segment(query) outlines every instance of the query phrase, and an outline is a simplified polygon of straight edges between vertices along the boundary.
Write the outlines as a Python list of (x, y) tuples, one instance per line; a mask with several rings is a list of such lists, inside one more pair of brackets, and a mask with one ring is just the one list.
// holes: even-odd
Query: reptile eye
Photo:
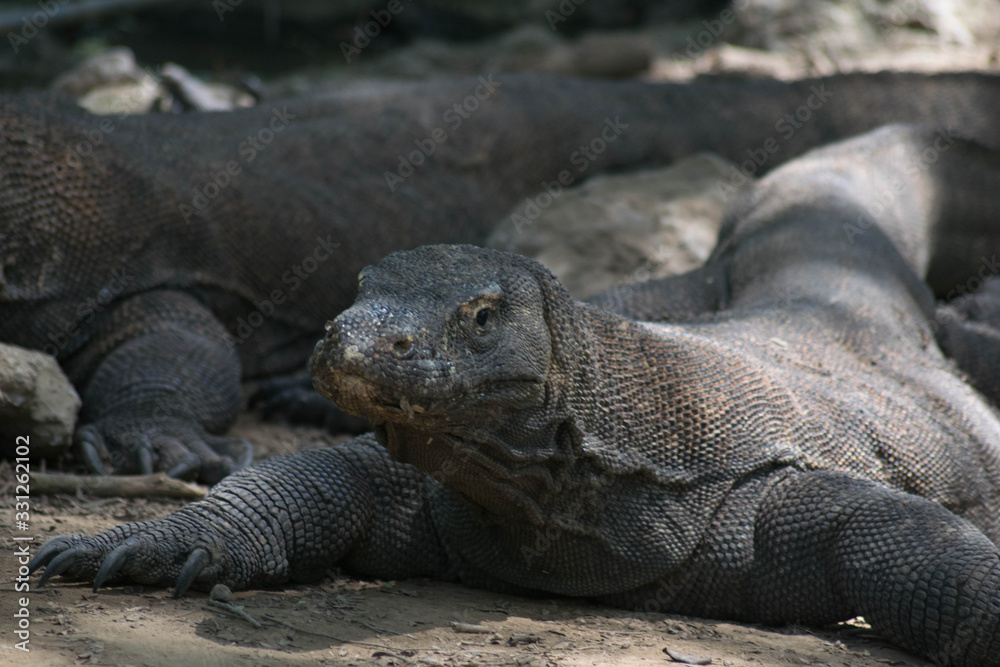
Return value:
[(483, 327), (488, 323), (489, 319), (489, 308), (484, 308), (479, 310), (476, 314), (475, 318), (478, 326)]

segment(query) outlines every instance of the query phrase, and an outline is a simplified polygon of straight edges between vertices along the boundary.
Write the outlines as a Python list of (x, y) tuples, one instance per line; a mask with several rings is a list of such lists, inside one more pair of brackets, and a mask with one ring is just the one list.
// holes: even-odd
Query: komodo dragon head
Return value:
[[(316, 388), (347, 412), (369, 418), (395, 458), (434, 471), (433, 459), (456, 454), (429, 453), (429, 435), (440, 436), (434, 444), (450, 449), (465, 441), (495, 443), (494, 454), (507, 458), (521, 445), (529, 459), (542, 454), (536, 450), (552, 440), (548, 427), (559, 410), (554, 409), (552, 328), (546, 320), (551, 298), (571, 302), (567, 293), (543, 266), (521, 257), (471, 246), (438, 245), (391, 254), (376, 266), (366, 267), (360, 274), (359, 294), (354, 305), (326, 324), (326, 336), (317, 344), (310, 365)], [(533, 424), (531, 414), (537, 414), (541, 422)]]
[[(359, 294), (353, 306), (325, 325), (327, 334), (316, 347), (309, 365), (316, 389), (346, 412), (369, 418), (380, 441), (395, 460), (412, 464), (492, 517), (519, 518), (541, 525), (551, 513), (576, 514), (580, 508), (565, 508), (566, 503), (601, 505), (600, 492), (620, 473), (654, 480), (666, 475), (674, 482), (694, 476), (685, 468), (671, 469), (640, 451), (656, 444), (656, 437), (627, 436), (622, 414), (630, 409), (631, 397), (620, 397), (606, 380), (591, 317), (596, 310), (576, 302), (543, 265), (521, 256), (467, 245), (436, 245), (395, 253), (361, 272)], [(645, 420), (642, 425), (658, 432), (659, 420)], [(640, 443), (637, 447), (624, 446), (629, 437)], [(614, 327), (635, 325), (614, 319)]]
[(512, 271), (512, 257), (474, 247), (428, 246), (411, 251), (392, 253), (376, 266), (366, 267), (359, 276), (359, 294), (354, 305), (326, 324), (326, 337), (317, 344), (311, 368), (320, 392), (337, 402), (342, 409), (362, 414), (377, 423), (396, 422), (439, 429), (443, 421), (476, 425), (497, 411), (528, 407), (541, 400), (549, 362), (549, 335), (543, 315), (541, 290), (528, 271)]

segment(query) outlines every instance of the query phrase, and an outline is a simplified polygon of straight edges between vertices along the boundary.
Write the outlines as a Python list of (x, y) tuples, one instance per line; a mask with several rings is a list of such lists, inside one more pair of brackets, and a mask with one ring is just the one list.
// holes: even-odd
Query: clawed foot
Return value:
[(370, 423), (366, 419), (344, 413), (333, 403), (314, 390), (311, 377), (306, 373), (274, 378), (263, 383), (250, 398), (250, 406), (258, 411), (263, 419), (270, 420), (282, 418), (292, 424), (304, 424), (322, 427), (334, 434), (359, 434), (371, 431)]
[(148, 474), (162, 470), (172, 477), (196, 480), (204, 484), (215, 484), (226, 476), (249, 465), (253, 457), (253, 447), (246, 439), (210, 435), (198, 425), (181, 419), (169, 418), (163, 420), (108, 418), (78, 428), (75, 439), (82, 458), (95, 474)]
[(180, 597), (194, 582), (205, 588), (223, 579), (222, 559), (212, 556), (219, 550), (207, 541), (199, 545), (197, 539), (186, 545), (158, 534), (137, 532), (127, 537), (123, 535), (133, 524), (129, 524), (95, 537), (62, 535), (50, 539), (41, 548), (29, 565), (30, 573), (45, 567), (38, 586), (44, 586), (52, 577), (63, 575), (93, 581), (94, 592), (106, 583), (130, 581), (141, 584), (175, 587), (174, 597)]

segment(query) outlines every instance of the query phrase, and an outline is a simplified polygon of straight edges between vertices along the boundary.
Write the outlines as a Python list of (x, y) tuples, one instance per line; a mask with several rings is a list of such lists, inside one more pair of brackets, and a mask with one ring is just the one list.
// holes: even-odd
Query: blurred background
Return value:
[(0, 91), (55, 87), (80, 99), (83, 105), (100, 112), (182, 111), (193, 108), (227, 108), (254, 103), (255, 99), (319, 91), (377, 78), (416, 79), (470, 73), (529, 70), (578, 76), (683, 81), (702, 75), (799, 77), (855, 70), (997, 70), (1000, 53), (1000, 0), (733, 0), (338, 0), (22, 0), (0, 4)]
[[(699, 77), (772, 77), (790, 79), (852, 71), (1000, 71), (1000, 0), (465, 0), (20, 0), (0, 5), (0, 92), (51, 88), (73, 97), (84, 107), (99, 114), (179, 113), (195, 110), (219, 111), (253, 105), (264, 99), (331, 92), (380, 80), (426, 80), (435, 77), (529, 71), (584, 77), (683, 82)], [(601, 175), (566, 193), (526, 229), (517, 229), (508, 215), (500, 219), (488, 245), (533, 257), (550, 267), (578, 299), (621, 285), (683, 272), (701, 264), (710, 253), (727, 204), (718, 194), (718, 183), (739, 169), (716, 155), (700, 155), (642, 175)]]

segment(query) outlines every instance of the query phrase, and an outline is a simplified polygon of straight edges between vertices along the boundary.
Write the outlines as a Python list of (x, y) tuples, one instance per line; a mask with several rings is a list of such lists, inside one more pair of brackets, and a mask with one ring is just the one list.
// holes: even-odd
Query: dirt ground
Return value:
[[(31, 494), (29, 529), (15, 536), (34, 538), (31, 542), (14, 542), (15, 486), (10, 462), (0, 464), (0, 665), (122, 665), (145, 666), (206, 665), (270, 666), (275, 665), (638, 665), (675, 664), (667, 651), (693, 664), (744, 666), (777, 665), (829, 665), (834, 666), (929, 665), (877, 638), (860, 622), (821, 631), (799, 627), (773, 628), (661, 614), (628, 612), (573, 599), (511, 597), (432, 581), (361, 581), (332, 569), (324, 580), (311, 585), (289, 585), (277, 590), (236, 592), (234, 603), (262, 627), (211, 604), (206, 593), (193, 591), (176, 601), (167, 590), (135, 587), (103, 589), (95, 595), (86, 584), (59, 579), (38, 590), (36, 576), (28, 593), (15, 592), (19, 566), (17, 550), (26, 543), (32, 555), (46, 538), (63, 533), (94, 534), (123, 522), (158, 518), (182, 506), (180, 501)], [(813, 53), (812, 40), (797, 37), (800, 49), (776, 55), (718, 44), (696, 58), (681, 58), (688, 37), (702, 34), (701, 22), (652, 35), (666, 45), (644, 78), (651, 80), (686, 80), (697, 74), (734, 72), (790, 78), (858, 67), (926, 70), (996, 68), (999, 52), (991, 39), (978, 44), (940, 44), (921, 22), (908, 38), (908, 28), (927, 19), (903, 13), (889, 16), (880, 37), (838, 57)], [(246, 414), (233, 432), (249, 438), (258, 448), (256, 457), (331, 443), (334, 439), (318, 430), (262, 424)], [(418, 44), (387, 65), (372, 65), (372, 73), (400, 74), (393, 62), (416, 63), (434, 73), (434, 49)], [(28, 597), (30, 653), (15, 649), (15, 617), (21, 597)], [(463, 50), (452, 61), (481, 63)], [(296, 89), (288, 82), (271, 88), (285, 94)], [(837, 37), (844, 32), (835, 24), (826, 32)], [(495, 43), (483, 52), (495, 59)]]
[[(324, 580), (310, 585), (290, 585), (277, 590), (236, 592), (234, 603), (263, 626), (259, 627), (209, 603), (208, 594), (194, 590), (176, 601), (167, 590), (137, 586), (109, 588), (93, 594), (88, 584), (58, 578), (40, 590), (35, 576), (29, 593), (15, 593), (19, 566), (13, 536), (15, 487), (9, 462), (0, 463), (2, 517), (0, 557), (0, 665), (127, 665), (150, 667), (182, 665), (445, 665), (449, 666), (502, 665), (637, 665), (676, 664), (666, 652), (735, 667), (769, 665), (827, 665), (840, 667), (913, 666), (929, 664), (895, 649), (858, 624), (846, 624), (824, 631), (795, 627), (778, 629), (663, 614), (629, 612), (574, 599), (520, 598), (426, 580), (370, 581), (354, 579), (332, 568)], [(65, 533), (95, 534), (120, 523), (161, 517), (183, 505), (181, 501), (31, 494), (29, 527), (31, 554), (50, 536)], [(234, 431), (254, 441), (258, 457), (333, 443), (336, 439), (318, 430), (261, 423), (245, 414)], [(30, 622), (28, 653), (17, 650), (13, 615), (26, 595)], [(479, 632), (459, 632), (454, 623), (471, 627)]]

